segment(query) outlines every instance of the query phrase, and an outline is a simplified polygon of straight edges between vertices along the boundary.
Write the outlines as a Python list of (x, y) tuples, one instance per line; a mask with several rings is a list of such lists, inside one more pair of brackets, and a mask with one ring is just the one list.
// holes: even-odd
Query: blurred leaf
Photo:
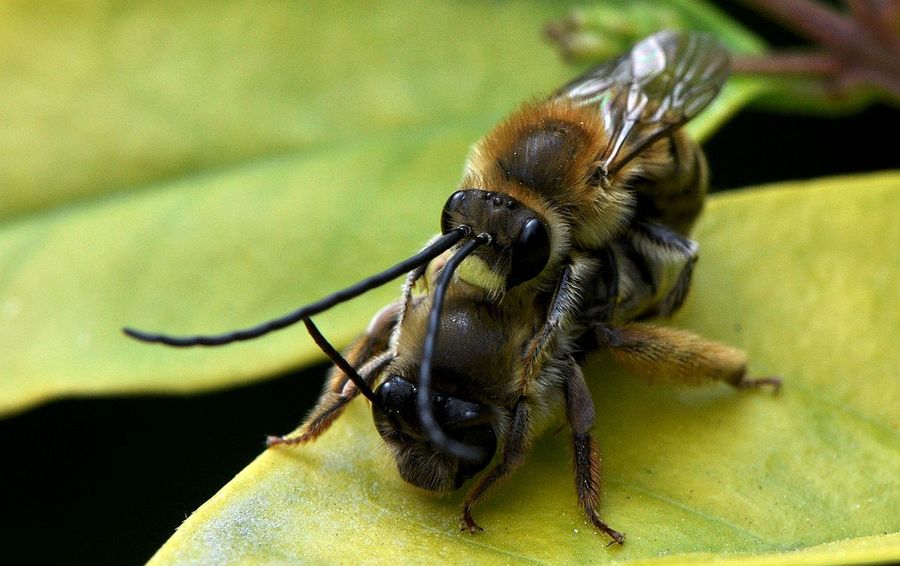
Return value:
[(660, 563), (825, 564), (896, 562), (900, 557), (900, 492), (896, 488), (900, 461), (900, 351), (900, 294), (900, 257), (896, 252), (900, 231), (894, 217), (900, 197), (900, 172), (784, 184), (712, 198), (697, 232), (703, 251), (691, 297), (675, 324), (748, 350), (756, 375), (780, 374), (786, 382), (780, 394), (737, 392), (722, 385), (690, 390), (648, 384), (615, 370), (604, 355), (598, 355), (586, 367), (598, 413), (596, 432), (604, 458), (604, 520), (627, 534), (626, 546), (605, 548), (606, 539), (591, 531), (576, 504), (564, 434), (541, 438), (526, 465), (476, 510), (485, 532), (475, 536), (458, 532), (456, 520), (463, 493), (444, 499), (429, 497), (402, 482), (378, 439), (365, 405), (359, 401), (315, 444), (294, 449), (272, 449), (263, 454), (185, 522), (152, 563), (266, 563), (270, 562), (393, 563), (398, 555), (411, 562), (486, 563)]
[[(5, 75), (0, 87), (0, 322), (0, 413), (7, 413), (59, 395), (162, 391), (188, 392), (240, 383), (281, 372), (320, 356), (301, 328), (287, 330), (257, 342), (215, 350), (178, 351), (127, 341), (119, 331), (125, 325), (174, 333), (208, 333), (248, 326), (281, 314), (405, 257), (436, 232), (440, 207), (456, 183), (468, 146), (521, 101), (553, 89), (572, 76), (541, 37), (542, 26), (571, 8), (563, 2), (428, 2), (417, 6), (394, 0), (374, 11), (359, 3), (299, 3), (284, 2), (0, 3), (0, 51)], [(321, 317), (322, 330), (338, 345), (346, 344), (397, 291), (394, 284)], [(753, 93), (737, 85), (691, 126), (706, 137)], [(727, 42), (739, 37), (722, 27)]]
[(734, 52), (755, 53), (764, 51), (766, 46), (762, 40), (707, 0), (673, 0), (663, 3), (652, 0), (606, 0), (601, 2), (585, 3), (564, 14), (563, 18), (548, 23), (545, 30), (548, 37), (568, 60), (590, 65), (617, 55), (639, 40), (661, 29), (679, 29), (703, 31), (715, 34)]
[[(539, 39), (540, 22), (564, 8), (532, 1), (504, 8), (484, 2), (461, 7), (449, 2), (429, 3), (427, 11), (413, 9), (409, 3), (393, 0), (378, 10), (365, 10), (360, 2), (177, 2), (161, 0), (137, 3), (74, 4), (63, 2), (0, 3), (0, 55), (4, 72), (0, 87), (2, 135), (0, 141), (0, 218), (127, 189), (154, 190), (148, 184), (196, 175), (224, 175), (234, 168), (253, 167), (266, 158), (301, 155), (366, 134), (388, 134), (425, 125), (445, 125), (472, 119), (473, 100), (481, 118), (506, 109), (513, 100), (564, 77)], [(504, 20), (509, 29), (501, 36), (474, 29), (478, 23)]]

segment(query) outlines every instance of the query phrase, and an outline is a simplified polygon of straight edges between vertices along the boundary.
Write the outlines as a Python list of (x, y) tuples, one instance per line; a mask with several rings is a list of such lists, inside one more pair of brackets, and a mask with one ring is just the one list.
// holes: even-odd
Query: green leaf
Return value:
[(747, 350), (754, 375), (782, 375), (782, 393), (738, 392), (724, 386), (687, 389), (648, 384), (615, 369), (605, 355), (596, 355), (585, 368), (597, 408), (596, 435), (603, 451), (603, 518), (628, 536), (624, 547), (605, 547), (607, 539), (591, 531), (576, 504), (564, 433), (540, 438), (526, 464), (475, 511), (485, 532), (474, 536), (458, 532), (456, 518), (463, 493), (439, 500), (405, 485), (379, 441), (364, 403), (358, 400), (317, 443), (295, 449), (269, 449), (192, 515), (151, 563), (394, 562), (398, 555), (411, 562), (506, 563), (705, 563), (711, 560), (745, 564), (835, 564), (889, 562), (900, 559), (900, 491), (896, 490), (900, 456), (899, 379), (900, 256), (895, 252), (900, 230), (894, 218), (900, 193), (899, 172), (791, 183), (713, 197), (696, 233), (703, 249), (690, 299), (674, 323)]
[[(0, 383), (0, 413), (6, 414), (57, 396), (154, 392), (191, 392), (260, 379), (321, 357), (301, 328), (286, 330), (258, 342), (214, 350), (179, 351), (136, 343), (120, 335), (123, 326), (178, 333), (209, 333), (253, 325), (347, 285), (413, 252), (436, 231), (441, 205), (456, 183), (468, 146), (521, 101), (554, 89), (573, 75), (540, 36), (543, 25), (571, 9), (565, 2), (430, 2), (414, 10), (407, 2), (391, 0), (372, 12), (366, 4), (190, 3), (190, 7), (161, 2), (85, 4), (0, 3), (4, 80), (0, 82)], [(321, 317), (322, 330), (338, 345), (348, 343), (378, 308), (396, 296), (398, 286), (390, 286)], [(694, 125), (698, 135), (708, 135), (744, 102), (750, 92), (736, 86)]]

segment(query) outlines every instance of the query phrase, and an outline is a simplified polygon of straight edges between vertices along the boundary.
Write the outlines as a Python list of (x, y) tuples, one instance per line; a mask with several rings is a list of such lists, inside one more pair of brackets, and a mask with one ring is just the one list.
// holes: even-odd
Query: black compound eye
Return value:
[(446, 202), (443, 208), (441, 219), (441, 227), (442, 233), (446, 233), (455, 228), (457, 226), (451, 226), (451, 221), (453, 213), (460, 213), (460, 208), (467, 197), (466, 191), (458, 190), (451, 195)]
[(419, 435), (418, 419), (416, 407), (416, 387), (410, 382), (397, 375), (392, 375), (375, 389), (374, 394), (380, 401), (380, 405), (373, 405), (372, 410), (374, 421), (379, 432), (383, 434), (387, 431), (398, 432), (408, 435)]
[(550, 258), (550, 242), (549, 235), (544, 224), (539, 219), (533, 218), (526, 222), (524, 226), (512, 248), (511, 268), (508, 280), (508, 286), (511, 287), (532, 279), (541, 273)]

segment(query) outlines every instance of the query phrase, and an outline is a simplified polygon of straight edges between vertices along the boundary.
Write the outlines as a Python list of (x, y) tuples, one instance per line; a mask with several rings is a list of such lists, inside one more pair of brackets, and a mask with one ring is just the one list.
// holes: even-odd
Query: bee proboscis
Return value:
[[(269, 446), (314, 441), (360, 393), (371, 402), (376, 428), (392, 452), (401, 476), (412, 485), (439, 492), (457, 489), (468, 479), (477, 477), (466, 498), (460, 520), (463, 530), (479, 531), (471, 511), (490, 489), (522, 464), (534, 437), (562, 416), (570, 428), (577, 498), (592, 526), (621, 544), (625, 537), (599, 518), (599, 459), (592, 432), (595, 411), (579, 362), (589, 351), (606, 348), (617, 362), (636, 373), (688, 384), (722, 382), (741, 388), (781, 384), (778, 378), (748, 379), (745, 353), (686, 331), (649, 324), (645, 319), (671, 315), (684, 303), (699, 247), (688, 235), (704, 203), (708, 174), (703, 152), (680, 127), (711, 103), (729, 76), (726, 49), (709, 35), (663, 31), (642, 40), (623, 56), (593, 68), (541, 101), (526, 103), (473, 146), (459, 189), (448, 198), (441, 214), (441, 232), (422, 251), (385, 271), (260, 326), (219, 335), (178, 337), (125, 329), (132, 338), (176, 346), (214, 346), (251, 339), (303, 320), (316, 343), (336, 363), (317, 404), (294, 434), (269, 438)], [(310, 317), (406, 273), (402, 297), (376, 314), (365, 333), (342, 357), (319, 332)]]

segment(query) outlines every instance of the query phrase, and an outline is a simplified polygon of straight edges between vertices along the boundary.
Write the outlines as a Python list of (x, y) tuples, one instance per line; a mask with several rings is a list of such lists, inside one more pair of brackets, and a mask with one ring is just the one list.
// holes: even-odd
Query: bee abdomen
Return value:
[(618, 323), (652, 317), (669, 316), (681, 307), (689, 289), (694, 265), (698, 256), (698, 244), (661, 224), (639, 220), (630, 226), (626, 232), (602, 252), (600, 275), (597, 279), (597, 284), (585, 310), (585, 317), (589, 320)]
[(662, 224), (683, 235), (688, 235), (702, 208), (708, 186), (708, 171), (705, 157), (700, 147), (684, 133), (680, 131), (660, 141), (662, 152), (649, 158), (645, 168), (646, 173), (640, 176), (633, 185), (637, 195), (637, 217)]

